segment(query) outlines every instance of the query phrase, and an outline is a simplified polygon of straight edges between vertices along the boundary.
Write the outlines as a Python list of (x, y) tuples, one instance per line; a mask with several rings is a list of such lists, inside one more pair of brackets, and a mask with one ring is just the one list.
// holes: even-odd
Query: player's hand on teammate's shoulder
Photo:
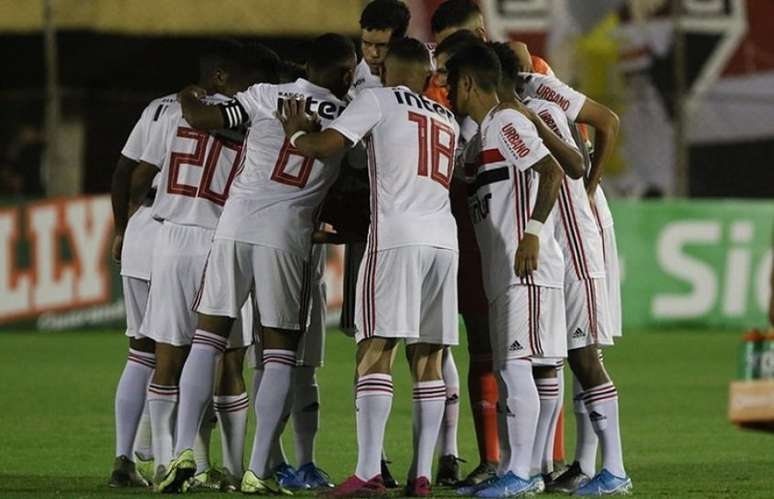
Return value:
[(207, 96), (207, 91), (203, 88), (197, 85), (189, 85), (181, 90), (178, 94), (178, 99), (181, 101), (185, 99), (201, 100), (203, 98)]
[(538, 269), (539, 247), (539, 238), (533, 234), (524, 234), (518, 245), (514, 262), (514, 272), (519, 277), (526, 277)]
[(287, 136), (290, 137), (297, 132), (301, 131), (308, 132), (314, 132), (319, 131), (321, 127), (319, 117), (316, 113), (310, 116), (306, 112), (307, 98), (283, 99), (283, 107), (275, 113), (275, 117), (280, 121)]

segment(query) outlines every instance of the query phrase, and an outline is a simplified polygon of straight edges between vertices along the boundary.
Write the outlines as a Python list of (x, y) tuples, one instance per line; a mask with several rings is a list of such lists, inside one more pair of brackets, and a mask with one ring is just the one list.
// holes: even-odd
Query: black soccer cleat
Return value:
[(456, 485), (460, 487), (474, 487), (496, 476), (497, 468), (497, 464), (486, 462), (482, 462), (461, 481)]
[(115, 458), (112, 472), (108, 484), (111, 487), (115, 488), (138, 487), (146, 487), (149, 485), (136, 471), (135, 463), (126, 456), (122, 455)]
[(457, 485), (460, 481), (460, 462), (466, 462), (462, 459), (453, 455), (440, 456), (438, 467), (438, 471), (436, 477), (436, 485), (441, 486), (448, 486), (452, 487)]
[(546, 483), (546, 493), (553, 493), (572, 494), (577, 490), (591, 479), (591, 478), (582, 472), (579, 462), (575, 461), (562, 473), (550, 482)]
[(383, 459), (381, 461), (381, 474), (384, 484), (386, 488), (391, 489), (399, 488), (400, 486), (399, 482), (394, 478), (389, 469), (388, 465), (391, 462)]

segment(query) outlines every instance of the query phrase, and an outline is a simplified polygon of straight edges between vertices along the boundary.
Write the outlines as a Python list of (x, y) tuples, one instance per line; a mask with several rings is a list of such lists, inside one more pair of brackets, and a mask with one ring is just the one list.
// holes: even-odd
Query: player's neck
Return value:
[(470, 104), (469, 116), (480, 125), (492, 108), (499, 104), (499, 99), (495, 93), (477, 93), (473, 98), (473, 100)]

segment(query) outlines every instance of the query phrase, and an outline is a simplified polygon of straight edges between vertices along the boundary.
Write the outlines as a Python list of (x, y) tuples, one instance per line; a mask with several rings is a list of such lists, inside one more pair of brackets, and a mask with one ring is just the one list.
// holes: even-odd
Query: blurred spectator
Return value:
[(20, 194), (28, 196), (40, 196), (44, 194), (42, 175), (42, 159), (45, 143), (45, 137), (41, 128), (35, 125), (23, 125), (8, 146), (5, 160), (0, 166), (0, 175), (3, 181), (2, 194)]

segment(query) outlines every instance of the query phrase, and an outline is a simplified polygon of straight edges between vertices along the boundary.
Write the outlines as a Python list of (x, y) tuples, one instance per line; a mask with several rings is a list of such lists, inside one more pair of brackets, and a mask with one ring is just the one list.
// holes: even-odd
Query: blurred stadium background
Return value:
[[(774, 212), (774, 0), (480, 0), (489, 32), (493, 39), (515, 39), (527, 42), (532, 52), (549, 60), (560, 78), (618, 112), (623, 122), (617, 153), (603, 180), (612, 199), (622, 265), (624, 336), (620, 357), (610, 353), (610, 363), (620, 371), (623, 398), (629, 383), (633, 392), (646, 397), (643, 379), (662, 369), (664, 382), (685, 375), (680, 389), (693, 390), (692, 380), (704, 380), (713, 387), (695, 411), (711, 411), (714, 429), (725, 428), (727, 383), (733, 377), (739, 333), (751, 328), (768, 329)], [(0, 90), (0, 352), (4, 399), (23, 397), (13, 386), (28, 386), (37, 375), (51, 381), (79, 359), (96, 365), (94, 376), (103, 380), (89, 407), (101, 414), (94, 424), (105, 426), (80, 444), (102, 446), (108, 456), (112, 431), (111, 397), (126, 349), (119, 332), (124, 320), (119, 271), (108, 255), (113, 234), (109, 192), (112, 170), (124, 141), (144, 106), (152, 99), (173, 92), (196, 80), (198, 50), (214, 36), (260, 41), (285, 57), (301, 62), (308, 39), (327, 30), (359, 37), (358, 19), (365, 0), (0, 0), (0, 53), (4, 62)], [(407, 0), (413, 16), (409, 34), (429, 41), (429, 17), (441, 0)], [(341, 252), (331, 250), (327, 277), (332, 324), (341, 298)], [(0, 472), (21, 496), (20, 476), (35, 473), (6, 457)], [(740, 449), (756, 450), (752, 439), (731, 441), (735, 461), (745, 458)], [(24, 406), (44, 419), (58, 417), (56, 405), (39, 409), (31, 401)], [(647, 448), (646, 435), (624, 426), (625, 440)], [(31, 338), (34, 331), (79, 331), (69, 336)], [(0, 419), (6, 429), (25, 414), (11, 412)], [(680, 355), (659, 356), (674, 343), (685, 349)], [(342, 384), (340, 405), (348, 409), (349, 391)], [(348, 351), (338, 372), (348, 380)], [(71, 380), (92, 379), (86, 363), (80, 376)], [(88, 390), (71, 391), (73, 405)], [(623, 403), (630, 422), (637, 415)], [(717, 368), (709, 378), (693, 377)]]

